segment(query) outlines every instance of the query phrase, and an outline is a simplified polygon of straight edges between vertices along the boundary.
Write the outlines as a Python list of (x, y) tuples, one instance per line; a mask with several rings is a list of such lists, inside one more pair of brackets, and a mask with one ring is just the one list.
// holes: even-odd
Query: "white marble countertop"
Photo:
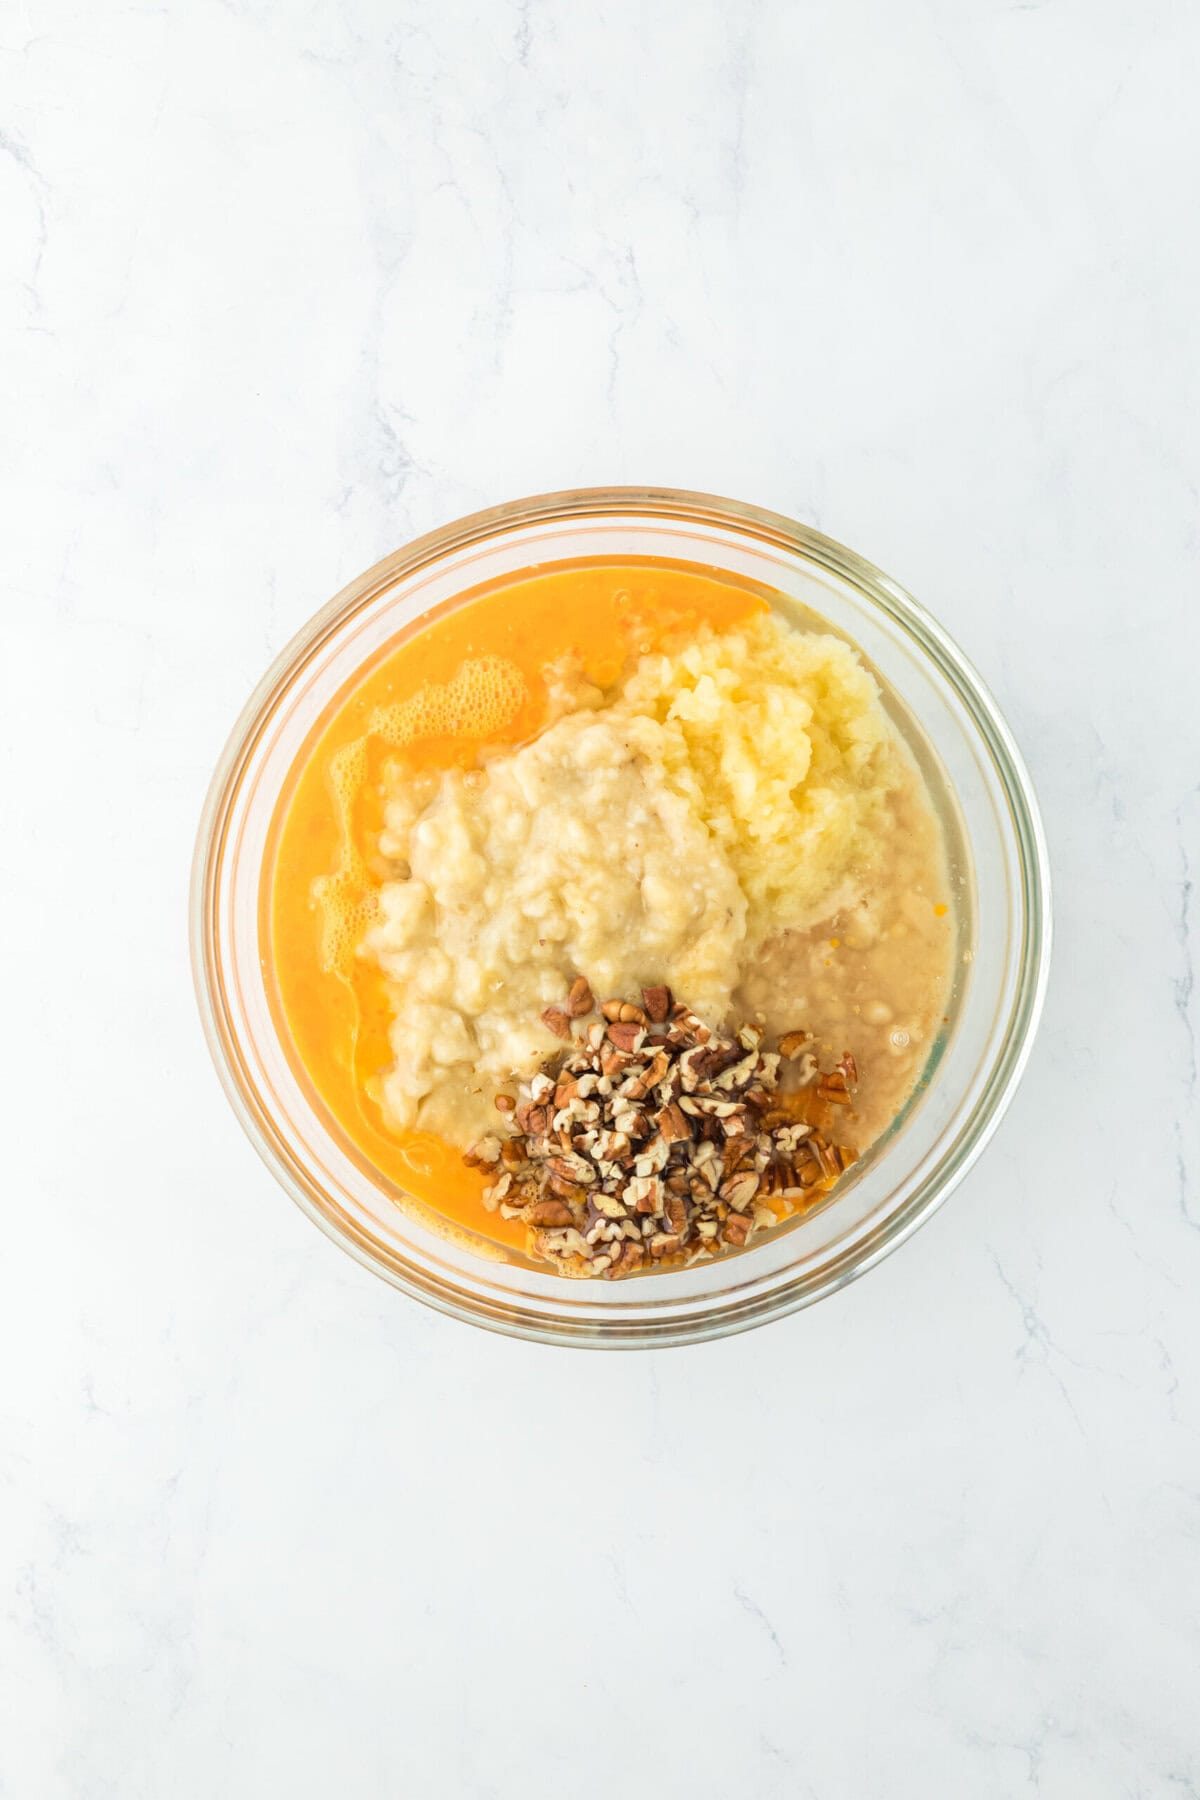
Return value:
[[(227, 0), (15, 0), (0, 20), (0, 259), (4, 814), (5, 1240), (0, 1311), (0, 1793), (15, 1800), (390, 1800), (394, 1796), (865, 1800), (1170, 1797), (1200, 1793), (1200, 1341), (1195, 945), (1200, 861), (1198, 168), (1200, 16), (1189, 2), (724, 0)], [(351, 575), (419, 531), (490, 502), (558, 486), (646, 480), (733, 494), (807, 519), (884, 565), (931, 607), (983, 670), (1018, 734), (1045, 806), (1059, 927), (1047, 1016), (1025, 1085), (985, 1161), (916, 1240), (849, 1292), (762, 1332), (688, 1352), (590, 1357), (492, 1339), (405, 1302), (327, 1243), (273, 1185), (224, 1104), (195, 1019), (184, 931), (189, 855), (208, 772), (250, 686), (300, 623)]]

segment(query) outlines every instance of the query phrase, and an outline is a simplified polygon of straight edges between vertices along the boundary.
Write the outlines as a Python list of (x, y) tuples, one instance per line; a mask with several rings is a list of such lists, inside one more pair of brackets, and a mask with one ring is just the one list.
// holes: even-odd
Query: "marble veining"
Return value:
[[(0, 1279), (0, 1795), (41, 1800), (379, 1800), (415, 1796), (861, 1800), (1183, 1800), (1200, 1792), (1200, 1239), (1196, 947), (1200, 817), (1195, 601), (1200, 564), (1200, 257), (1194, 220), (1200, 15), (1183, 0), (927, 0), (917, 7), (779, 0), (352, 0), (287, 7), (278, 0), (15, 0), (0, 16), (0, 405), (5, 1076), (5, 1251)], [(914, 589), (976, 661), (1016, 731), (1042, 800), (1056, 881), (1057, 949), (1044, 1025), (1023, 1087), (989, 1152), (940, 1216), (881, 1268), (829, 1303), (749, 1337), (684, 1352), (590, 1359), (486, 1338), (400, 1300), (329, 1245), (282, 1196), (239, 1133), (206, 1059), (189, 984), (185, 920), (189, 855), (209, 771), (246, 694), (292, 633), (348, 578), (413, 535), (471, 509), (551, 487), (639, 480), (710, 489), (788, 511), (853, 544)]]

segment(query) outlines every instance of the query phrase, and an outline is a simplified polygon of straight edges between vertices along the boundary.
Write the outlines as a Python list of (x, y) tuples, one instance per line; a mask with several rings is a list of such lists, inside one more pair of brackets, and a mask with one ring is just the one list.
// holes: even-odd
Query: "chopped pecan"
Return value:
[(744, 1168), (752, 1167), (757, 1153), (755, 1140), (747, 1132), (727, 1142), (724, 1161), (727, 1175), (731, 1176)]
[(594, 999), (590, 985), (584, 976), (578, 976), (573, 983), (568, 995), (565, 1009), (569, 1017), (573, 1019), (587, 1015), (594, 1009)]
[[(470, 1166), (493, 1169), (500, 1177), (482, 1195), (485, 1207), (531, 1226), (531, 1253), (550, 1259), (564, 1275), (621, 1277), (653, 1262), (657, 1266), (746, 1245), (753, 1230), (776, 1220), (765, 1196), (781, 1196), (780, 1217), (802, 1210), (831, 1189), (856, 1153), (825, 1138), (798, 1114), (789, 1092), (772, 1095), (784, 1051), (811, 1042), (805, 1033), (786, 1034), (779, 1051), (763, 1052), (761, 1027), (744, 1023), (734, 1036), (712, 1031), (685, 1005), (675, 1003), (666, 986), (645, 988), (641, 1005), (614, 998), (601, 1006), (602, 1018), (574, 1036), (571, 1021), (596, 1004), (590, 983), (580, 975), (572, 984), (565, 1006), (547, 1008), (543, 1020), (567, 1045), (533, 1074), (515, 1102), (503, 1094), (495, 1101), (509, 1136), (480, 1140), (465, 1153)], [(825, 1073), (805, 1046), (790, 1083), (820, 1080), (822, 1094), (834, 1105), (846, 1105), (858, 1071), (849, 1055)]]
[(574, 1224), (574, 1218), (570, 1208), (562, 1199), (545, 1199), (534, 1203), (526, 1211), (524, 1216), (529, 1225), (547, 1227), (566, 1227)]
[(559, 1176), (563, 1179), (573, 1181), (576, 1186), (593, 1184), (597, 1178), (595, 1169), (586, 1158), (572, 1152), (551, 1158), (547, 1165), (550, 1172)]
[(687, 1224), (688, 1213), (685, 1201), (677, 1195), (669, 1193), (664, 1202), (663, 1211), (672, 1231), (681, 1237)]
[(662, 985), (650, 987), (643, 987), (641, 991), (643, 1007), (649, 1020), (655, 1023), (665, 1023), (670, 1016), (672, 1008), (672, 996), (669, 987)]
[(736, 1211), (741, 1211), (744, 1206), (750, 1202), (758, 1191), (760, 1184), (758, 1175), (752, 1171), (746, 1171), (735, 1175), (723, 1182), (720, 1189), (721, 1196)]
[(574, 1100), (579, 1097), (579, 1084), (573, 1076), (564, 1073), (559, 1076), (558, 1083), (555, 1090), (554, 1101), (557, 1110), (563, 1110)]
[(655, 1121), (661, 1136), (668, 1144), (673, 1143), (690, 1141), (692, 1134), (691, 1124), (687, 1116), (678, 1103), (672, 1102), (655, 1115)]

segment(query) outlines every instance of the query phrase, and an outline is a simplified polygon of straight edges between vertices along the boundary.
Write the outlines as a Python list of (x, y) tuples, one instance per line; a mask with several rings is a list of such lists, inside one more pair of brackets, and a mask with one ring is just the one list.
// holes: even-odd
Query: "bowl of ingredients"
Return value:
[(798, 523), (744, 504), (675, 490), (612, 489), (545, 495), (469, 517), (405, 547), (350, 584), (289, 645), (249, 701), (215, 773), (198, 838), (192, 893), (193, 958), (203, 1023), (224, 1088), (253, 1143), (286, 1190), (333, 1239), (396, 1287), (456, 1317), (532, 1339), (616, 1348), (687, 1342), (744, 1329), (823, 1297), (878, 1262), (938, 1206), (975, 1160), (1000, 1119), (1028, 1056), (1045, 986), (1051, 929), (1047, 861), (1035, 800), (1013, 739), (979, 678), (937, 624), (896, 584), (859, 556)]

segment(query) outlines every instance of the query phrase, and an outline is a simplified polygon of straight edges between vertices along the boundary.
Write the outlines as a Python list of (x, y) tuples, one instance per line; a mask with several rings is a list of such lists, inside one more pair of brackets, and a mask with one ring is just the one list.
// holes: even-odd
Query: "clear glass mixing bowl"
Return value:
[[(939, 626), (894, 582), (858, 555), (797, 522), (751, 506), (691, 492), (626, 488), (567, 492), (522, 500), (454, 523), (397, 551), (349, 585), (302, 630), (267, 673), (237, 723), (214, 776), (201, 823), (192, 886), (192, 953), (199, 1004), (209, 1045), (230, 1101), (256, 1148), (286, 1190), (330, 1237), (400, 1290), (462, 1320), (540, 1341), (605, 1348), (679, 1344), (747, 1329), (826, 1296), (880, 1261), (940, 1205), (981, 1153), (1010, 1099), (1029, 1053), (1046, 983), (1050, 941), (1050, 896), (1046, 850), (1031, 784), (1009, 731), (981, 680)], [(258, 902), (273, 813), (293, 761), (335, 696), (411, 619), (481, 584), (568, 559), (633, 556), (699, 563), (775, 589), (818, 614), (860, 647), (919, 729), (925, 773), (944, 823), (959, 887), (959, 980), (915, 1102), (846, 1178), (829, 1203), (747, 1251), (690, 1268), (617, 1282), (567, 1280), (440, 1233), (337, 1141), (283, 1050), (260, 955)]]

